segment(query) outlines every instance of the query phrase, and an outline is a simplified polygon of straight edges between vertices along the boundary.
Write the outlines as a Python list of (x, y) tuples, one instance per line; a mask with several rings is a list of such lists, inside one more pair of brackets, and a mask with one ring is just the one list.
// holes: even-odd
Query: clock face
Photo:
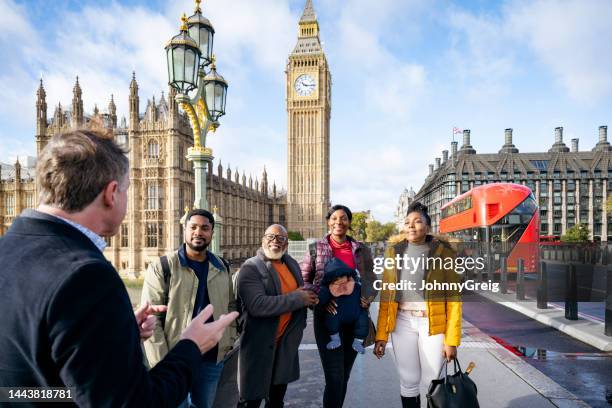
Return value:
[(316, 87), (316, 83), (313, 77), (307, 74), (303, 74), (298, 77), (295, 82), (294, 86), (296, 91), (298, 95), (303, 96), (307, 96), (312, 94)]

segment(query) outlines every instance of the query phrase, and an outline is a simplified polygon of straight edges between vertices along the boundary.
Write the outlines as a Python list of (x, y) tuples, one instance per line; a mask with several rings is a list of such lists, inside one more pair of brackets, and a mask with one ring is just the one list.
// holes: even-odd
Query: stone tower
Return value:
[(317, 238), (323, 236), (327, 230), (324, 217), (330, 205), (329, 199), (330, 179), (330, 141), (329, 137), (331, 106), (331, 76), (328, 64), (320, 42), (318, 21), (311, 0), (307, 0), (299, 24), (297, 45), (289, 56), (286, 71), (286, 84), (288, 123), (288, 190), (287, 195), (288, 229), (302, 233), (304, 238)]
[(48, 124), (47, 121), (47, 112), (46, 93), (43, 86), (43, 82), (42, 78), (41, 78), (39, 87), (37, 91), (36, 110), (36, 135), (35, 135), (37, 150), (37, 156), (39, 156), (42, 150), (46, 144), (48, 140), (47, 129)]

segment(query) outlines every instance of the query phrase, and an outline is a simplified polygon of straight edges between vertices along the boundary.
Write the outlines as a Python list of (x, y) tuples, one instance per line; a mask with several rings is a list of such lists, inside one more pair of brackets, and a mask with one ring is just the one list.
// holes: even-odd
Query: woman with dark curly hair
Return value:
[[(450, 361), (456, 357), (461, 335), (462, 304), (457, 293), (425, 291), (419, 291), (423, 282), (449, 282), (458, 280), (458, 276), (453, 269), (444, 269), (443, 265), (448, 265), (447, 260), (455, 258), (455, 252), (447, 242), (430, 235), (431, 220), (427, 212), (427, 207), (418, 202), (413, 202), (408, 208), (403, 234), (391, 238), (384, 257), (395, 259), (397, 254), (404, 258), (404, 266), (398, 269), (396, 264), (389, 268), (385, 263), (374, 353), (379, 358), (383, 357), (389, 336), (391, 336), (395, 360), (400, 379), (402, 408), (420, 407), (419, 387), (421, 383), (428, 383), (437, 377), (444, 358)], [(411, 281), (418, 290), (406, 290), (400, 291), (385, 289), (388, 283), (400, 282)], [(422, 262), (405, 262), (405, 256), (417, 260), (421, 258)]]
[[(326, 264), (334, 258), (345, 264), (351, 269), (356, 270), (356, 278), (361, 284), (361, 307), (367, 310), (375, 294), (372, 283), (376, 278), (373, 271), (373, 262), (370, 250), (362, 243), (355, 240), (348, 235), (352, 219), (352, 213), (349, 208), (343, 205), (335, 205), (329, 211), (326, 217), (330, 233), (318, 241), (314, 245), (300, 264), (305, 287), (319, 293), (323, 279)], [(323, 408), (337, 408), (342, 407), (346, 393), (349, 376), (359, 347), (352, 347), (355, 339), (354, 327), (344, 326), (340, 329), (340, 345), (336, 347), (336, 342), (332, 340), (325, 324), (326, 317), (329, 313), (336, 314), (338, 305), (337, 301), (333, 299), (325, 305), (319, 305), (314, 308), (314, 331), (317, 345), (323, 368), (326, 383), (323, 398)], [(330, 284), (330, 292), (338, 297), (348, 292), (348, 288), (354, 284), (353, 277), (344, 278), (341, 283), (337, 280)], [(331, 343), (332, 347), (327, 347)]]

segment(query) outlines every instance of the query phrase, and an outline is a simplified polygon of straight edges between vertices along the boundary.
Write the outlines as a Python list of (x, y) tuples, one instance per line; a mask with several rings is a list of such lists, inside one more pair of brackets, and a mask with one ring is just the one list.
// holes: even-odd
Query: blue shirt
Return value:
[[(179, 250), (179, 259), (185, 262), (188, 267), (194, 271), (198, 280), (198, 286), (192, 314), (192, 318), (196, 316), (210, 303), (207, 287), (207, 280), (209, 269), (209, 262), (211, 258), (210, 254), (207, 252), (206, 260), (202, 262), (190, 259), (186, 254), (185, 245), (183, 244)], [(217, 345), (203, 355), (203, 360), (207, 361), (216, 362), (218, 351), (218, 347)], [(212, 315), (207, 321), (207, 323), (215, 320)]]

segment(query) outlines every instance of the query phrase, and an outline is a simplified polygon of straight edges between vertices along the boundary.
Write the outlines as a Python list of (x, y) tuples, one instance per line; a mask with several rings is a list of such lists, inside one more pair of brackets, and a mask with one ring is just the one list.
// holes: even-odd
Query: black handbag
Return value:
[[(468, 374), (462, 372), (458, 359), (453, 359), (455, 373), (451, 375), (448, 374), (448, 364), (450, 363), (445, 360), (441, 368), (437, 379), (432, 380), (427, 393), (427, 408), (479, 408), (479, 404), (477, 398), (477, 387)], [(440, 378), (443, 370), (444, 372), (444, 377)]]

